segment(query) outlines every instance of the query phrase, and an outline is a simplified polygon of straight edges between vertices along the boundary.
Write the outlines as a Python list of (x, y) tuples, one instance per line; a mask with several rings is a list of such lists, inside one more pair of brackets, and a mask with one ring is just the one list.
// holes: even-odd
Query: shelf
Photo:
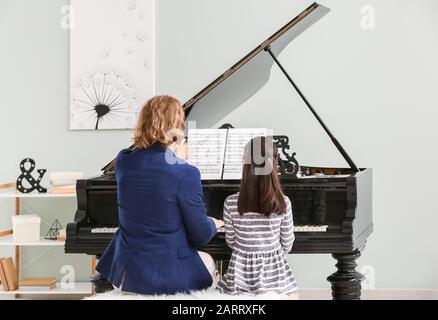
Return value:
[(7, 191), (0, 191), (0, 198), (69, 198), (76, 197), (76, 193), (57, 194), (53, 194), (49, 192), (47, 193), (40, 193), (34, 192), (26, 194), (18, 192), (15, 190), (9, 190)]
[(7, 235), (9, 236), (1, 237), (0, 240), (0, 247), (3, 246), (64, 246), (65, 242), (66, 241), (56, 240), (50, 240), (42, 239), (38, 241), (22, 242), (15, 242), (12, 235)]
[(14, 291), (4, 291), (0, 284), (0, 295), (14, 295), (18, 294), (25, 295), (64, 295), (62, 294), (69, 295), (92, 295), (92, 284), (88, 282), (84, 282), (82, 283), (74, 283), (74, 289), (62, 289), (61, 283), (57, 283), (56, 288), (50, 289), (47, 287), (22, 286), (18, 289)]

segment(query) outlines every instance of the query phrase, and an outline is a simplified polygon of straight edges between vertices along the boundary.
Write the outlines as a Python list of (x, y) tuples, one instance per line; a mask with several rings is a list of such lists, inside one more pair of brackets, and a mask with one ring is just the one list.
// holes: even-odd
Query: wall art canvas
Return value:
[(154, 95), (154, 0), (71, 0), (70, 65), (70, 130), (130, 129), (134, 126), (140, 110), (145, 101)]

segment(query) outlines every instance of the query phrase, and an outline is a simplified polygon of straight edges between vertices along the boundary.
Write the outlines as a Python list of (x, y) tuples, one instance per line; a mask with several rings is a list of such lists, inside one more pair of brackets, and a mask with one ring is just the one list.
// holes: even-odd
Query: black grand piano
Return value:
[[(273, 140), (279, 150), (281, 158), (279, 162), (280, 176), (284, 192), (292, 200), (296, 239), (291, 253), (322, 254), (332, 254), (336, 261), (337, 271), (327, 278), (331, 284), (333, 299), (359, 299), (361, 294), (361, 281), (363, 276), (355, 270), (356, 260), (365, 246), (367, 239), (373, 230), (372, 213), (372, 169), (358, 168), (318, 115), (291, 77), (283, 67), (277, 57), (288, 44), (327, 13), (329, 9), (321, 5), (314, 3), (261, 44), (183, 105), (187, 120), (195, 120), (198, 127), (211, 127), (226, 115), (246, 101), (268, 82), (271, 70), (275, 66), (279, 68), (321, 125), (348, 164), (347, 168), (314, 167), (299, 165), (294, 153), (290, 152), (289, 137), (282, 135), (272, 136)], [(112, 238), (118, 226), (118, 216), (114, 160), (103, 168), (103, 175), (98, 177), (77, 182), (77, 202), (78, 208), (73, 222), (68, 224), (65, 248), (65, 253), (78, 253), (101, 256)], [(233, 180), (202, 181), (205, 199), (210, 215), (220, 219), (225, 198), (239, 189), (239, 181)], [(225, 242), (224, 233), (219, 233), (206, 246), (200, 249), (209, 253), (218, 261), (223, 261), (226, 266), (231, 253)], [(100, 284), (103, 289), (104, 279), (95, 278), (95, 284)]]

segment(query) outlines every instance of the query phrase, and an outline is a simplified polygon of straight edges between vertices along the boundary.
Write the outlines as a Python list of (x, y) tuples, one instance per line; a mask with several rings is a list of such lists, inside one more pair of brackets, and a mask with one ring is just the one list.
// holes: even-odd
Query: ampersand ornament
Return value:
[[(21, 173), (16, 182), (17, 190), (22, 193), (29, 193), (36, 190), (40, 193), (46, 193), (48, 190), (40, 185), (42, 179), (47, 169), (39, 169), (36, 171), (40, 174), (36, 180), (31, 174), (35, 168), (35, 160), (28, 158), (21, 160), (20, 169)], [(23, 186), (23, 180), (27, 181), (30, 187)], [(26, 168), (27, 163), (30, 165)]]

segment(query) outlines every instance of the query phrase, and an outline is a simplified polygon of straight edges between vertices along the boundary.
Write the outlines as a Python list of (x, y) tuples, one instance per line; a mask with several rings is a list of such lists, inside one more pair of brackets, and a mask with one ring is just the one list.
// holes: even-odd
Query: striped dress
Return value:
[(226, 242), (232, 250), (232, 254), (227, 271), (219, 282), (218, 289), (223, 292), (231, 294), (248, 293), (258, 294), (272, 291), (283, 294), (290, 294), (297, 290), (297, 284), (289, 266), (286, 258), (292, 247), (294, 241), (292, 212), (290, 199), (285, 196), (287, 208), (286, 213), (281, 215), (273, 213), (268, 216), (251, 212), (240, 215), (237, 208), (238, 193), (230, 196), (225, 200), (223, 217), (225, 225)]

